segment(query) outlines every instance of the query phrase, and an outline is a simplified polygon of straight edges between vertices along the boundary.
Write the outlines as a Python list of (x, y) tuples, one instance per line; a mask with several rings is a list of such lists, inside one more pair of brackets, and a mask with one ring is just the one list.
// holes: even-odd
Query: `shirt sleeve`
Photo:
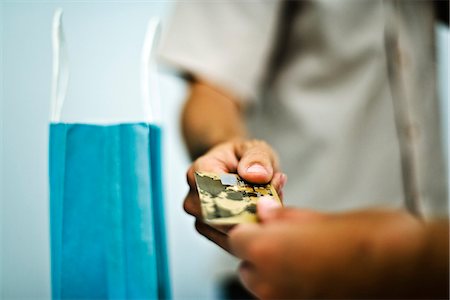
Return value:
[(239, 100), (246, 101), (256, 99), (261, 82), (264, 78), (275, 34), (280, 1), (210, 1), (194, 2), (182, 1), (177, 4), (173, 13), (168, 29), (164, 34), (159, 56), (162, 61), (170, 64), (183, 71), (209, 82), (234, 94)]

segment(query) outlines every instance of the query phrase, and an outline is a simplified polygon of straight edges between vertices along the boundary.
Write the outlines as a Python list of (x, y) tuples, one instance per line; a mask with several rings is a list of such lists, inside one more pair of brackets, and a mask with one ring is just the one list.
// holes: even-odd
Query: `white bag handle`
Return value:
[(51, 109), (50, 122), (55, 123), (60, 122), (62, 109), (67, 92), (69, 78), (68, 57), (62, 22), (62, 9), (57, 9), (54, 14), (52, 28), (52, 41), (53, 59), (52, 82)]
[[(159, 93), (157, 78), (157, 70), (154, 55), (161, 32), (159, 19), (153, 17), (148, 24), (141, 55), (141, 90), (143, 105), (144, 115), (147, 122), (159, 124), (161, 120)], [(51, 111), (50, 120), (53, 124), (61, 121), (61, 115), (63, 106), (67, 93), (69, 78), (69, 64), (68, 55), (63, 27), (62, 18), (63, 13), (62, 9), (57, 9), (53, 15), (52, 34), (53, 63), (52, 80)]]
[(143, 105), (145, 114), (148, 118), (149, 122), (157, 124), (160, 124), (161, 120), (161, 107), (157, 73), (157, 65), (154, 58), (161, 32), (160, 20), (156, 18), (153, 18), (149, 20), (142, 50), (141, 61), (141, 85)]

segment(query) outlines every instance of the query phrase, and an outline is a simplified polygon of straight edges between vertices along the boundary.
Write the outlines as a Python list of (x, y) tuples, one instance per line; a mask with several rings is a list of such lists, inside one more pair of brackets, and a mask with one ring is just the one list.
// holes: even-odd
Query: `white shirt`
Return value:
[(250, 103), (246, 119), (252, 135), (270, 143), (279, 153), (282, 169), (289, 177), (284, 196), (285, 202), (292, 205), (328, 211), (335, 211), (379, 206), (404, 207), (427, 216), (447, 215), (447, 183), (440, 136), (436, 90), (434, 42), (434, 21), (432, 5), (429, 1), (403, 1), (395, 2), (364, 0), (322, 1), (259, 1), (179, 2), (161, 49), (162, 58), (183, 70), (206, 80), (234, 94), (241, 100)]

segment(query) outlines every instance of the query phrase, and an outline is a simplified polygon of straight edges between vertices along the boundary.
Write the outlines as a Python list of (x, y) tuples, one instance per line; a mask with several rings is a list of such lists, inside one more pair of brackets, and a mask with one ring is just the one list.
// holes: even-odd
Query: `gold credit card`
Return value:
[(236, 174), (219, 174), (203, 172), (196, 172), (195, 176), (197, 188), (201, 204), (201, 208), (204, 221), (208, 223), (222, 225), (228, 225), (243, 223), (254, 223), (258, 221), (256, 213), (256, 204), (260, 197), (269, 196), (281, 203), (276, 191), (270, 184), (259, 185), (249, 183), (243, 180)]

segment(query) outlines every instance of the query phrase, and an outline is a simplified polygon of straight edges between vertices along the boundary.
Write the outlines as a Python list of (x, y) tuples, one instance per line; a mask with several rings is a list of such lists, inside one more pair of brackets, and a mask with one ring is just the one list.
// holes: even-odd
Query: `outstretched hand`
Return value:
[(238, 173), (240, 177), (249, 182), (259, 184), (271, 183), (277, 191), (280, 197), (282, 197), (282, 189), (286, 181), (286, 175), (279, 171), (278, 159), (273, 149), (267, 143), (257, 140), (236, 140), (218, 145), (199, 158), (192, 164), (187, 173), (187, 179), (190, 189), (184, 201), (184, 208), (186, 212), (194, 216), (197, 219), (195, 225), (198, 232), (229, 252), (228, 239), (227, 234), (217, 228), (212, 227), (202, 222), (200, 203), (196, 187), (194, 173), (198, 171), (218, 173)]
[[(239, 270), (241, 280), (245, 287), (259, 298), (266, 299), (355, 298), (396, 298), (448, 296), (448, 221), (437, 226), (440, 235), (427, 233), (428, 227), (421, 221), (404, 211), (380, 211), (373, 210), (336, 214), (325, 214), (302, 209), (282, 208), (273, 200), (263, 199), (258, 202), (258, 213), (261, 223), (257, 224), (240, 224), (229, 232), (230, 252), (243, 260)], [(434, 235), (435, 239), (429, 240)]]

